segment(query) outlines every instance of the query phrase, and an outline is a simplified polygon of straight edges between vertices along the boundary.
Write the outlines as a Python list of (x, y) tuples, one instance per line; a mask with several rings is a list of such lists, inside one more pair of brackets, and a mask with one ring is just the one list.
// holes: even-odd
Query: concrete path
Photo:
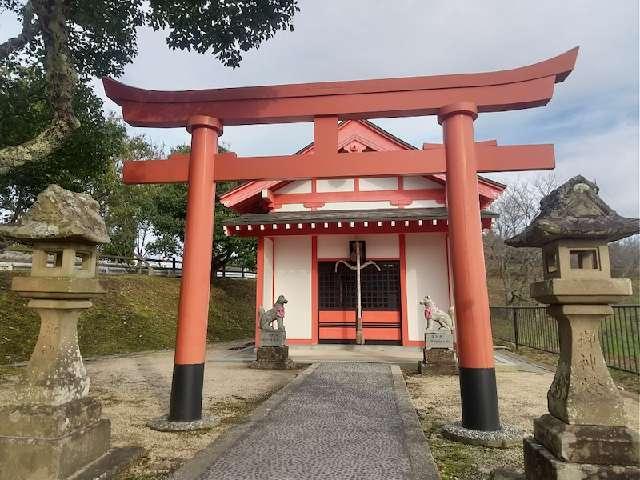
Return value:
[(414, 409), (408, 397), (400, 369), (396, 366), (379, 363), (322, 363), (313, 365), (282, 390), (274, 395), (257, 409), (248, 422), (233, 429), (199, 454), (176, 473), (175, 478), (180, 480), (193, 479), (239, 480), (262, 479), (268, 480), (319, 479), (438, 479), (438, 475)]

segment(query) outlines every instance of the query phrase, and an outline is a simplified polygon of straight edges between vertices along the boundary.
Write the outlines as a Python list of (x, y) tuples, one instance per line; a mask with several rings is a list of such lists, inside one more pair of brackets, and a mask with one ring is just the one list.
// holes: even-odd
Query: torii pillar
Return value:
[(500, 425), (491, 328), (479, 202), (476, 154), (473, 123), (478, 114), (476, 104), (469, 102), (460, 102), (443, 107), (438, 113), (438, 121), (443, 127), (446, 162), (446, 196), (454, 287), (460, 383), (462, 410), (462, 427), (474, 430), (492, 431), (502, 429)]
[(214, 217), (215, 187), (213, 159), (218, 150), (218, 138), (222, 133), (222, 124), (218, 119), (203, 115), (195, 115), (188, 120), (187, 129), (191, 134), (191, 149), (189, 162), (187, 208), (184, 246), (174, 365), (169, 414), (167, 420), (171, 422), (193, 422), (202, 420), (202, 393), (206, 347)]

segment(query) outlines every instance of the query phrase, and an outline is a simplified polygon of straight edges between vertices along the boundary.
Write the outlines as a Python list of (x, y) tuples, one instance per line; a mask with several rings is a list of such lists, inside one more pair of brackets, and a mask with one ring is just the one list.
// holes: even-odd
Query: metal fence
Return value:
[[(99, 273), (107, 275), (134, 274), (140, 274), (158, 276), (182, 277), (182, 262), (180, 258), (174, 258), (128, 257), (107, 255), (99, 255), (97, 266)], [(31, 252), (25, 251), (15, 251), (0, 253), (0, 270), (19, 271), (29, 271), (31, 267)], [(228, 265), (216, 272), (216, 277), (233, 278), (256, 278), (256, 271), (240, 265)]]
[[(547, 313), (546, 306), (519, 306), (515, 307), (495, 306), (491, 308), (491, 319), (493, 338), (514, 343), (516, 350), (520, 345), (552, 353), (559, 353), (558, 329), (556, 320)], [(617, 305), (613, 307), (614, 314), (606, 317), (601, 324), (600, 339), (605, 361), (609, 367), (633, 373), (640, 374), (640, 305)]]

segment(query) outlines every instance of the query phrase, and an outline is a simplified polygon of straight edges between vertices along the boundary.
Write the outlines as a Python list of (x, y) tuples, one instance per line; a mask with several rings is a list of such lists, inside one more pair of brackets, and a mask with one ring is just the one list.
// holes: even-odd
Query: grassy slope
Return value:
[[(126, 275), (102, 277), (101, 282), (107, 291), (106, 295), (96, 299), (94, 307), (83, 314), (79, 322), (79, 342), (83, 355), (88, 356), (169, 348), (174, 348), (176, 317), (179, 292), (179, 280), (170, 278)], [(255, 280), (240, 280), (218, 279), (212, 288), (208, 335), (209, 341), (219, 340), (223, 341), (253, 336), (253, 329), (255, 314)], [(9, 290), (11, 275), (0, 271), (0, 364), (26, 360), (33, 349), (40, 323), (35, 312), (24, 307), (25, 301)]]

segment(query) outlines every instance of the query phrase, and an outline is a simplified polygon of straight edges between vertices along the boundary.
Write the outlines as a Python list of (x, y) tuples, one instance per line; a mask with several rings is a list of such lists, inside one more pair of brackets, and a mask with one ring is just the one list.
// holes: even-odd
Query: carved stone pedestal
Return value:
[[(24, 382), (19, 393), (22, 401), (28, 404), (59, 405), (88, 395), (90, 384), (78, 345), (77, 330), (77, 322), (81, 313), (93, 305), (88, 300), (32, 299), (27, 306), (36, 310), (41, 318), (41, 324), (38, 339), (24, 375)], [(34, 280), (22, 278), (17, 280)]]
[(22, 405), (6, 407), (0, 410), (0, 478), (9, 480), (64, 479), (104, 455), (110, 448), (110, 421), (101, 417), (100, 403), (88, 397), (56, 406), (36, 405)]
[(285, 345), (283, 346), (262, 346), (257, 349), (256, 356), (256, 361), (252, 362), (251, 368), (280, 370), (291, 369), (295, 368), (295, 364), (289, 357), (289, 347)]
[(553, 304), (548, 307), (548, 312), (558, 321), (558, 331), (561, 348), (555, 376), (547, 395), (549, 412), (555, 417), (569, 424), (588, 425), (601, 425), (620, 426), (626, 423), (623, 401), (616, 386), (611, 377), (603, 357), (599, 340), (599, 326), (605, 315), (612, 315), (614, 310), (608, 305), (564, 305)]
[(640, 461), (640, 445), (638, 441), (638, 433), (627, 427), (621, 426), (581, 425), (569, 425), (549, 414), (547, 414), (534, 420), (534, 435), (537, 442), (543, 445), (559, 459), (566, 462), (582, 463), (624, 465), (638, 465)]
[(426, 361), (427, 365), (442, 366), (447, 366), (457, 368), (457, 362), (456, 364), (455, 354), (453, 350), (445, 349), (431, 349), (426, 351)]
[(108, 478), (108, 474), (141, 453), (139, 448), (110, 449), (110, 421), (101, 418), (101, 407), (98, 401), (87, 396), (90, 384), (78, 345), (77, 322), (81, 313), (92, 306), (90, 299), (105, 292), (96, 278), (97, 258), (97, 244), (109, 242), (105, 224), (99, 214), (99, 205), (88, 195), (74, 193), (53, 185), (39, 195), (35, 204), (22, 218), (18, 225), (0, 225), (0, 231), (14, 241), (33, 246), (30, 276), (15, 276), (12, 281), (12, 290), (29, 300), (28, 307), (37, 311), (41, 320), (38, 339), (20, 384), (9, 405), (0, 408), (0, 480), (52, 480), (94, 478)]
[(268, 330), (264, 329), (260, 331), (260, 347), (273, 346), (284, 346), (286, 339), (286, 332), (284, 329), (280, 330)]
[(101, 417), (101, 403), (88, 396), (89, 382), (77, 342), (77, 321), (81, 312), (92, 305), (88, 300), (62, 299), (31, 299), (28, 306), (37, 310), (41, 318), (40, 334), (20, 386), (15, 393), (16, 403), (0, 408), (0, 480), (51, 480), (65, 479), (87, 467), (92, 467), (99, 458), (103, 464), (98, 468), (101, 472), (129, 462), (141, 453), (141, 449), (133, 449), (110, 451), (110, 421)]
[(424, 357), (423, 361), (419, 362), (418, 369), (421, 374), (432, 372), (456, 374), (458, 370), (454, 351), (449, 349), (442, 349), (439, 348), (435, 349), (429, 349), (424, 351)]
[[(534, 437), (524, 440), (524, 452), (526, 479), (533, 480), (615, 479), (640, 479), (640, 445), (637, 433), (625, 426), (626, 421), (623, 401), (610, 375), (603, 358), (598, 337), (599, 326), (603, 316), (612, 313), (610, 305), (552, 304), (548, 311), (557, 319), (561, 351), (554, 380), (547, 395), (550, 414), (546, 414), (534, 421)], [(557, 292), (557, 285), (549, 287)]]
[(524, 442), (524, 456), (526, 480), (635, 480), (640, 479), (640, 467), (636, 465), (623, 465), (568, 462), (560, 460), (553, 452), (537, 442), (535, 438), (526, 438)]

